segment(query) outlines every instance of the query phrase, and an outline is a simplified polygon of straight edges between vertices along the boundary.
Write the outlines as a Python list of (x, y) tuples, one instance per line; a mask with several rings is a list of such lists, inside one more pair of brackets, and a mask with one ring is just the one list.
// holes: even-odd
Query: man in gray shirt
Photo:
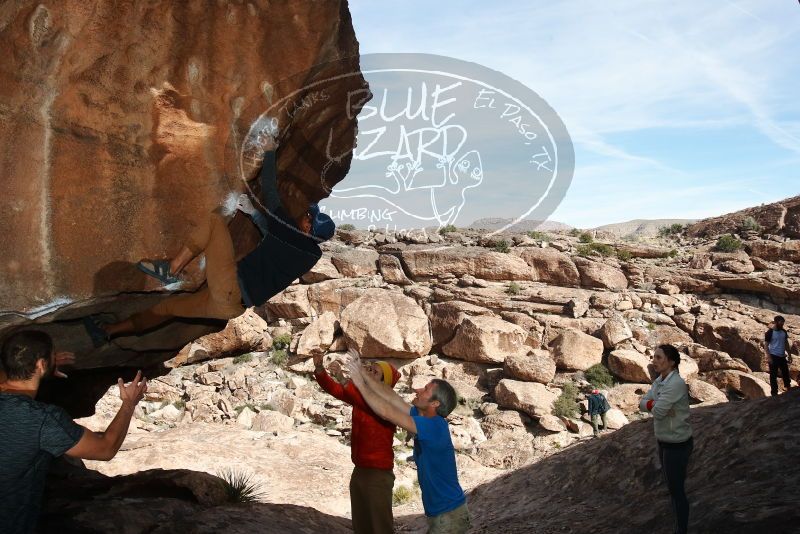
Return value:
[(146, 392), (146, 381), (139, 372), (132, 383), (125, 386), (120, 378), (118, 382), (122, 406), (104, 433), (93, 432), (75, 423), (62, 408), (35, 401), (41, 379), (55, 371), (55, 357), (52, 340), (45, 332), (25, 330), (9, 335), (0, 349), (0, 363), (5, 372), (6, 380), (0, 384), (0, 480), (0, 533), (12, 534), (33, 532), (37, 524), (47, 472), (53, 458), (66, 454), (70, 457), (97, 460), (109, 460), (115, 456), (123, 442), (136, 405)]

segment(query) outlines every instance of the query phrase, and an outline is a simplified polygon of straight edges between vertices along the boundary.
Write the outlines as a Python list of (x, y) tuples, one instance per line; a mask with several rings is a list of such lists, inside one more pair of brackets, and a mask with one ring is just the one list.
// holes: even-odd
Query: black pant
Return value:
[(787, 390), (790, 388), (791, 382), (787, 358), (785, 357), (770, 355), (769, 366), (771, 393), (774, 396), (778, 394), (777, 372), (780, 369), (783, 379), (784, 385)]
[(675, 519), (675, 534), (685, 534), (688, 530), (689, 510), (690, 506), (684, 488), (688, 463), (693, 449), (693, 441), (691, 437), (689, 440), (681, 443), (672, 443), (658, 442), (662, 472), (666, 481), (670, 495)]

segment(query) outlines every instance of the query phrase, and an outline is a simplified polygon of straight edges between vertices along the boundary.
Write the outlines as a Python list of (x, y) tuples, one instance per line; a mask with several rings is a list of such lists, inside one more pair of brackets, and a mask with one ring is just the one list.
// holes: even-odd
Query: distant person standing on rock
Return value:
[[(776, 316), (771, 328), (765, 334), (765, 348), (768, 361), (771, 391), (772, 397), (779, 394), (777, 376), (779, 369), (782, 376), (785, 389), (789, 389), (791, 385), (791, 381), (788, 364), (792, 361), (790, 350), (791, 346), (788, 337), (788, 332), (784, 329), (785, 319), (781, 316)], [(800, 377), (798, 380), (800, 384)]]
[[(389, 534), (393, 533), (392, 493), (395, 478), (393, 473), (394, 459), (393, 442), (396, 425), (377, 416), (368, 405), (352, 381), (348, 381), (343, 385), (332, 378), (324, 368), (322, 354), (313, 357), (315, 368), (314, 375), (321, 388), (334, 397), (352, 406), (351, 459), (355, 466), (350, 479), (350, 494), (353, 529), (356, 534)], [(393, 388), (401, 376), (396, 368), (386, 361), (364, 363), (363, 372), (388, 388)]]
[(658, 375), (647, 394), (641, 399), (640, 409), (651, 413), (653, 417), (655, 434), (658, 444), (658, 452), (663, 474), (668, 486), (675, 518), (674, 534), (686, 534), (688, 527), (690, 505), (684, 489), (688, 462), (693, 449), (692, 430), (689, 421), (689, 401), (687, 385), (679, 374), (680, 354), (674, 346), (666, 344), (658, 347), (654, 353), (653, 366)]
[(598, 423), (598, 419), (602, 419), (603, 430), (607, 430), (606, 413), (610, 410), (610, 406), (605, 396), (604, 396), (599, 390), (595, 389), (587, 396), (588, 400), (588, 409), (592, 424), (595, 438), (599, 436)]
[(415, 390), (416, 395), (410, 406), (395, 392), (364, 371), (359, 359), (356, 354), (347, 365), (352, 380), (372, 410), (380, 417), (414, 434), (414, 455), (429, 534), (462, 534), (468, 531), (470, 523), (465, 494), (458, 481), (455, 452), (446, 418), (457, 405), (457, 394), (449, 383), (440, 379), (433, 379), (423, 388)]

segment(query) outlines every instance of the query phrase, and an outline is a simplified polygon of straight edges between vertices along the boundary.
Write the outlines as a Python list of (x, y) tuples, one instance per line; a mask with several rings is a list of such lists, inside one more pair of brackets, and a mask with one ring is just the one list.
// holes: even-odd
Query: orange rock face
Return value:
[[(0, 46), (5, 51), (0, 60), (0, 158), (2, 162), (2, 194), (0, 198), (0, 295), (3, 309), (25, 313), (61, 298), (72, 301), (145, 289), (145, 281), (131, 266), (137, 259), (168, 256), (176, 252), (188, 223), (218, 205), (230, 191), (244, 192), (246, 175), (258, 170), (240, 163), (241, 148), (254, 122), (264, 113), (279, 121), (281, 147), (278, 152), (279, 188), (289, 210), (297, 215), (328, 192), (348, 172), (355, 135), (355, 113), (346, 113), (349, 95), (367, 90), (358, 68), (358, 47), (346, 2), (187, 1), (107, 2), (100, 0), (62, 0), (39, 3), (21, 0), (0, 5)], [(254, 229), (247, 221), (233, 221), (232, 230), (241, 249), (253, 243)]]

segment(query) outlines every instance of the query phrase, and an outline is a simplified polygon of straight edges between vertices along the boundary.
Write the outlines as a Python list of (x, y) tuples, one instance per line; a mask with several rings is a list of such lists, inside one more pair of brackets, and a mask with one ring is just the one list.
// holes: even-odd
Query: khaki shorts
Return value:
[(453, 510), (433, 517), (427, 517), (428, 529), (428, 534), (464, 534), (469, 530), (470, 526), (469, 512), (466, 503)]

